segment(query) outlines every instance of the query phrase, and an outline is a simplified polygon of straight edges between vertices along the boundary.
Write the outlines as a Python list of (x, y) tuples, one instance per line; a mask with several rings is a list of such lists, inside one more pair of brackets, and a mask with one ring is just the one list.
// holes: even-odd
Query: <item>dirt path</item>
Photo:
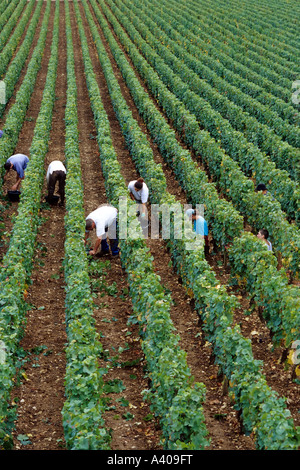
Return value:
[[(66, 341), (64, 309), (64, 284), (62, 266), (62, 261), (64, 254), (64, 208), (58, 207), (50, 207), (43, 203), (40, 213), (42, 221), (37, 239), (38, 250), (36, 256), (35, 270), (32, 274), (32, 284), (28, 291), (28, 296), (27, 300), (32, 307), (28, 312), (26, 331), (21, 345), (27, 354), (27, 360), (23, 368), (25, 378), (19, 388), (15, 388), (15, 401), (19, 400), (18, 417), (14, 434), (14, 444), (16, 449), (41, 450), (58, 450), (64, 448), (64, 438), (62, 425), (61, 412), (64, 400), (64, 390), (65, 360), (64, 349)], [(56, 86), (56, 101), (48, 152), (45, 163), (45, 172), (51, 160), (58, 159), (64, 160), (64, 109), (66, 85), (65, 67), (66, 63), (65, 50), (64, 20), (63, 7), (61, 13), (59, 71)], [(29, 149), (35, 120), (38, 113), (46, 76), (52, 35), (52, 21), (47, 38), (46, 50), (37, 83), (39, 84), (32, 98), (28, 112), (28, 116), (34, 116), (34, 120), (27, 120), (23, 129), (18, 146), (19, 150), (26, 148), (23, 140), (27, 138)], [(46, 184), (42, 193), (46, 195)], [(56, 5), (52, 4), (53, 13)]]

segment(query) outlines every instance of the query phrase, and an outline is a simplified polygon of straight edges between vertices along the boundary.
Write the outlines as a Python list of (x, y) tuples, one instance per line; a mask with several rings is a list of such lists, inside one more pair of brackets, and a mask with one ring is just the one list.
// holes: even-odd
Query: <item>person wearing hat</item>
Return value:
[(197, 235), (200, 235), (204, 237), (204, 241), (205, 243), (204, 247), (205, 251), (205, 255), (209, 255), (209, 249), (208, 230), (208, 226), (207, 222), (200, 214), (198, 210), (199, 209), (189, 209), (186, 212), (186, 216), (187, 214), (191, 221), (192, 220), (193, 225), (193, 229)]
[(8, 174), (11, 169), (15, 171), (16, 171), (16, 183), (12, 186), (11, 191), (15, 191), (19, 190), (20, 185), (25, 176), (25, 170), (29, 161), (29, 159), (26, 155), (18, 153), (8, 158), (4, 165), (6, 172), (4, 176), (4, 180), (6, 180)]
[(119, 252), (117, 232), (117, 216), (118, 212), (116, 208), (110, 205), (100, 205), (97, 209), (93, 211), (86, 217), (85, 238), (84, 242), (86, 245), (89, 235), (95, 228), (96, 232), (96, 239), (93, 250), (88, 251), (90, 255), (95, 255), (97, 252), (100, 245), (102, 254), (109, 253), (109, 246), (107, 242), (107, 236), (109, 236), (109, 240), (110, 244), (111, 252), (113, 256), (117, 255)]
[(274, 197), (272, 195), (267, 189), (266, 185), (263, 183), (259, 183), (261, 184), (258, 184), (256, 188), (256, 192), (257, 192), (261, 191), (263, 195), (268, 195), (266, 194), (270, 195), (273, 200), (274, 200)]
[(131, 199), (135, 201), (139, 204), (139, 210), (137, 214), (138, 215), (139, 215), (141, 211), (141, 216), (144, 217), (146, 212), (146, 204), (148, 200), (149, 195), (149, 191), (147, 186), (143, 179), (144, 178), (139, 178), (136, 180), (131, 181), (128, 185), (128, 189), (130, 194)]
[(64, 204), (65, 193), (66, 173), (66, 169), (62, 162), (54, 160), (50, 163), (47, 170), (46, 178), (48, 189), (48, 194), (47, 198), (48, 202), (51, 202), (55, 189), (56, 184), (58, 181), (58, 192), (60, 196), (60, 205)]

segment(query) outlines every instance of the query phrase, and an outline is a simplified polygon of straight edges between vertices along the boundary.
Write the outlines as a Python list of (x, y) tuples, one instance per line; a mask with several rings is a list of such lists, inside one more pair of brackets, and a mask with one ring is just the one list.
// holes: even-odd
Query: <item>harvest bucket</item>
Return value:
[(47, 202), (52, 205), (56, 205), (55, 206), (58, 204), (59, 196), (55, 195), (54, 195), (49, 199), (47, 195), (45, 198), (46, 202)]
[(21, 192), (16, 190), (17, 191), (11, 191), (11, 190), (7, 192), (8, 198), (11, 200), (9, 201), (15, 202), (19, 202), (19, 199)]

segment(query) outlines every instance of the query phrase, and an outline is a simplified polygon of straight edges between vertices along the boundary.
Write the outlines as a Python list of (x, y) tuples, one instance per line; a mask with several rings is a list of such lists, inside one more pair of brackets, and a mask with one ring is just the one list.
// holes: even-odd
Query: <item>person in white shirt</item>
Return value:
[(118, 212), (116, 208), (110, 205), (100, 205), (97, 209), (93, 211), (86, 217), (85, 238), (85, 245), (91, 232), (95, 229), (96, 231), (96, 241), (93, 249), (89, 251), (90, 255), (95, 255), (101, 244), (101, 253), (109, 253), (109, 246), (107, 242), (107, 237), (109, 238), (110, 246), (113, 257), (119, 253), (118, 243), (117, 228), (117, 218)]
[(139, 207), (138, 216), (140, 211), (141, 212), (141, 216), (145, 216), (146, 208), (146, 204), (148, 200), (149, 195), (149, 191), (147, 186), (143, 179), (139, 178), (136, 180), (131, 181), (128, 185), (128, 191), (129, 189), (131, 199), (135, 201), (139, 204)]
[(66, 169), (61, 161), (55, 160), (50, 163), (47, 170), (46, 178), (48, 190), (48, 194), (47, 199), (50, 203), (55, 190), (56, 183), (58, 182), (58, 192), (60, 196), (60, 205), (64, 204), (65, 193), (66, 173)]
[(269, 235), (269, 234), (268, 230), (264, 229), (260, 229), (257, 235), (258, 238), (266, 243), (267, 247), (269, 251), (272, 251), (272, 244), (269, 239), (268, 241)]

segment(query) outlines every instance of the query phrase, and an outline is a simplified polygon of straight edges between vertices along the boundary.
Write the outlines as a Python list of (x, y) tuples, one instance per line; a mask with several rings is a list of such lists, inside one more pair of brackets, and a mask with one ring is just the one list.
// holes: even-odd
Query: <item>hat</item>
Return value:
[(264, 185), (266, 184), (261, 183), (257, 185), (256, 190), (257, 191), (262, 191), (267, 190), (266, 186)]

